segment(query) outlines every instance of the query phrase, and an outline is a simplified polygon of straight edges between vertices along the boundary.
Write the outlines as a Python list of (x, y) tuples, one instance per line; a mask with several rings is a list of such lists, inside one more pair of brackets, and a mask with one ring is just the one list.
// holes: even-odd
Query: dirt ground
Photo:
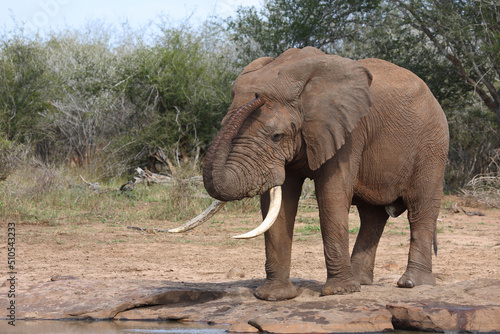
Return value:
[[(131, 229), (119, 222), (97, 222), (92, 224), (74, 225), (70, 222), (54, 226), (48, 222), (36, 225), (17, 222), (16, 227), (16, 264), (18, 285), (46, 282), (59, 276), (71, 276), (82, 279), (110, 280), (115, 279), (153, 279), (186, 282), (216, 282), (265, 277), (264, 267), (265, 257), (263, 235), (251, 240), (233, 240), (231, 236), (247, 231), (259, 224), (259, 214), (237, 215), (218, 213), (211, 221), (193, 231), (182, 234), (143, 232)], [(480, 278), (500, 278), (500, 210), (477, 207), (463, 207), (463, 201), (456, 197), (445, 197), (443, 201), (442, 209), (438, 223), (439, 254), (433, 260), (433, 271), (439, 285)], [(321, 238), (318, 225), (317, 212), (313, 200), (303, 200), (300, 206), (295, 229), (291, 276), (295, 278), (313, 279), (322, 282), (326, 277)], [(386, 227), (377, 252), (374, 283), (380, 285), (395, 285), (406, 266), (410, 235), (406, 213), (398, 218), (391, 218)], [(359, 221), (355, 207), (350, 212), (350, 246), (353, 246)], [(149, 226), (137, 222), (136, 226), (172, 228), (178, 226), (180, 222), (148, 222)], [(469, 212), (482, 212), (484, 216), (475, 215), (469, 216), (462, 211), (456, 212), (451, 208), (455, 204)], [(0, 246), (3, 254), (7, 253), (5, 239)], [(7, 221), (1, 221), (2, 230), (7, 231)], [(4, 240), (7, 233), (2, 233)]]

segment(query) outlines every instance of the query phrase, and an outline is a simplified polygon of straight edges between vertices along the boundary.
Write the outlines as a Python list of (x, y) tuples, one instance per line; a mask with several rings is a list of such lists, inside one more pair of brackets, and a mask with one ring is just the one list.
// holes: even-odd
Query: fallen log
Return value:
[[(136, 168), (137, 176), (134, 176), (134, 185), (138, 183), (153, 184), (171, 184), (180, 180), (179, 178), (174, 177), (170, 175), (165, 175), (154, 173), (145, 168), (144, 171), (141, 167)], [(202, 176), (195, 176), (190, 178), (181, 180), (184, 181), (200, 183), (202, 182)]]

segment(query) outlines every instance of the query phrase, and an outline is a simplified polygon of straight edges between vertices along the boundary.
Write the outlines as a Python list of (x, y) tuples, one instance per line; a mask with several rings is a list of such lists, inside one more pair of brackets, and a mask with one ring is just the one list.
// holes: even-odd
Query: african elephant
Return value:
[[(307, 47), (303, 49), (290, 49), (276, 58), (258, 58), (245, 68), (232, 87), (232, 103), (219, 132), (207, 152), (203, 169), (204, 186), (210, 195), (220, 201), (230, 201), (260, 195), (262, 216), (268, 218), (268, 210), (274, 210), (272, 222), (258, 228), (257, 234), (265, 230), (266, 265), (266, 280), (254, 293), (259, 299), (282, 300), (295, 297), (297, 293), (289, 278), (293, 229), (301, 189), (305, 178), (314, 179), (327, 273), (327, 279), (321, 295), (341, 294), (360, 291), (360, 284), (372, 284), (376, 249), (389, 215), (396, 216), (408, 210), (411, 235), (407, 269), (398, 282), (398, 286), (410, 288), (422, 284), (436, 284), (432, 272), (432, 250), (440, 204), (449, 138), (446, 118), (440, 106), (424, 82), (411, 72), (388, 62), (378, 59), (352, 60), (324, 53), (316, 48)], [(349, 256), (348, 215), (351, 204), (357, 206), (361, 220), (359, 233), (351, 257)], [(270, 199), (270, 190), (282, 188), (282, 199)]]

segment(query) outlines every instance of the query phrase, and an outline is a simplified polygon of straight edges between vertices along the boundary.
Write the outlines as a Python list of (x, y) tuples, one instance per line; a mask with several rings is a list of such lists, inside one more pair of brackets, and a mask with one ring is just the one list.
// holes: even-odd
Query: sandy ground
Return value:
[[(98, 222), (91, 224), (80, 225), (69, 222), (55, 226), (49, 222), (36, 225), (16, 222), (16, 266), (18, 286), (40, 282), (46, 282), (57, 276), (72, 276), (82, 279), (110, 280), (115, 279), (153, 279), (189, 282), (216, 282), (265, 277), (264, 267), (265, 257), (263, 236), (250, 240), (235, 240), (230, 237), (249, 230), (259, 223), (259, 214), (237, 215), (218, 213), (211, 221), (193, 231), (181, 234), (145, 232), (129, 229), (119, 222)], [(457, 202), (459, 207), (463, 204), (460, 198), (448, 197), (443, 200), (443, 206), (438, 223), (439, 255), (433, 259), (433, 270), (439, 286), (461, 281), (482, 278), (500, 278), (500, 210), (475, 207), (462, 207), (469, 212), (482, 212), (485, 216), (467, 215), (462, 211), (456, 213), (450, 207)], [(293, 248), (292, 268), (291, 277), (322, 281), (326, 278), (321, 238), (317, 228), (317, 213), (313, 199), (301, 202), (297, 220)], [(395, 285), (406, 266), (410, 235), (406, 213), (398, 218), (391, 218), (386, 226), (377, 254), (374, 282), (380, 285)], [(350, 215), (350, 247), (354, 244), (359, 219), (353, 206)], [(151, 226), (167, 228), (176, 227), (180, 223), (168, 222), (149, 222)], [(3, 232), (0, 248), (6, 268), (7, 239)], [(1, 229), (7, 231), (7, 221), (1, 220)], [(137, 226), (144, 226), (138, 221)]]

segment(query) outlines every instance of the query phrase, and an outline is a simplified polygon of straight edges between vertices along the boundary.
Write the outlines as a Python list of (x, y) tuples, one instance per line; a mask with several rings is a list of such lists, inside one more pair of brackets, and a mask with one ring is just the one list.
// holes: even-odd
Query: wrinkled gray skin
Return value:
[[(304, 178), (314, 179), (319, 211), (327, 273), (327, 279), (322, 291), (322, 295), (341, 294), (360, 291), (360, 284), (372, 284), (376, 249), (389, 214), (396, 217), (408, 209), (411, 237), (407, 269), (398, 282), (398, 286), (410, 288), (422, 284), (436, 284), (432, 272), (432, 248), (442, 193), (443, 179), (449, 139), (446, 119), (440, 106), (424, 82), (407, 70), (382, 60), (370, 59), (355, 61), (323, 53), (315, 48), (290, 49), (277, 58), (260, 58), (249, 64), (235, 82), (232, 90), (233, 102), (218, 134), (207, 153), (203, 172), (205, 188), (213, 198), (226, 201), (261, 195), (262, 216), (267, 214), (269, 203), (269, 188), (282, 185), (283, 200), (278, 220), (265, 234), (266, 258), (266, 281), (255, 292), (256, 297), (267, 300), (281, 300), (295, 297), (297, 293), (289, 279), (293, 228)], [(360, 230), (351, 257), (349, 257), (348, 214), (351, 203), (357, 206), (361, 220)]]

